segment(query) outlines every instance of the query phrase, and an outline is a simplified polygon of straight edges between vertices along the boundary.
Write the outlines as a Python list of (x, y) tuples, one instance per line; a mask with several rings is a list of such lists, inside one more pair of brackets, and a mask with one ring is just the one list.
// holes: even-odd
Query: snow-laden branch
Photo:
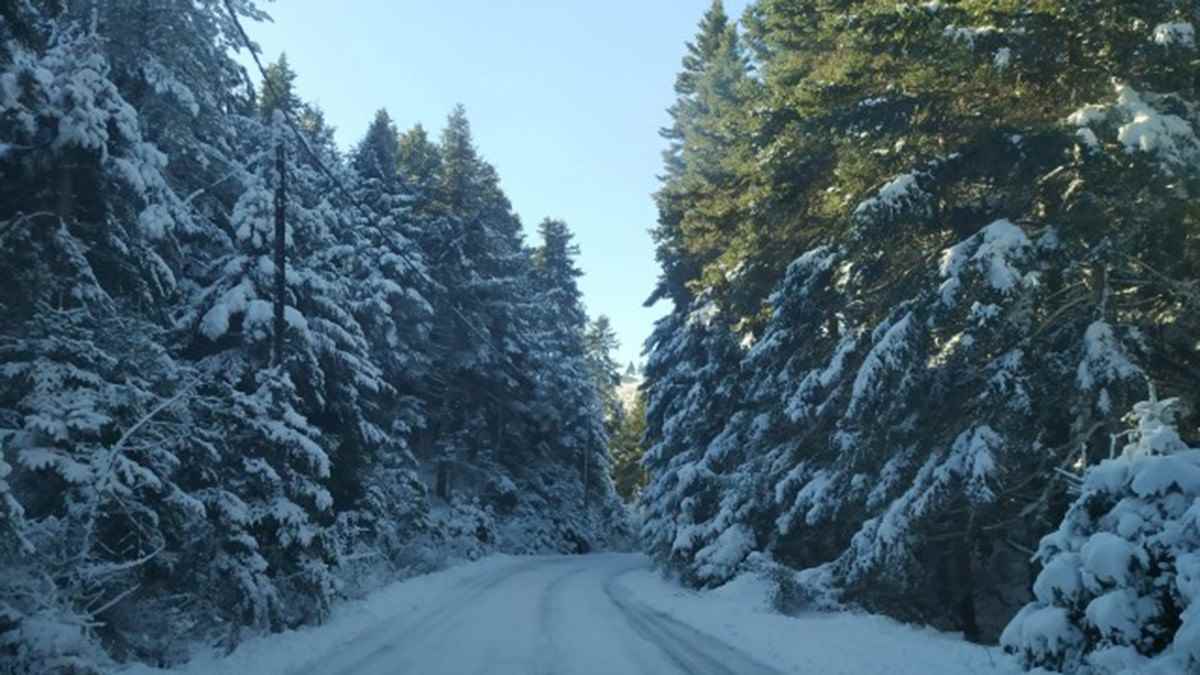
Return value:
[(15, 231), (17, 227), (38, 218), (47, 217), (57, 217), (57, 214), (47, 211), (40, 211), (27, 214), (21, 215), (9, 221), (0, 227), (0, 243), (4, 242), (10, 232)]
[(109, 451), (103, 461), (103, 468), (98, 477), (98, 481), (89, 501), (85, 523), (84, 534), (79, 557), (80, 561), (87, 560), (90, 555), (93, 541), (96, 517), (103, 494), (110, 488), (115, 464), (130, 440), (147, 424), (160, 414), (183, 399), (197, 384), (198, 379), (194, 379), (182, 387), (175, 395), (161, 403), (127, 429)]

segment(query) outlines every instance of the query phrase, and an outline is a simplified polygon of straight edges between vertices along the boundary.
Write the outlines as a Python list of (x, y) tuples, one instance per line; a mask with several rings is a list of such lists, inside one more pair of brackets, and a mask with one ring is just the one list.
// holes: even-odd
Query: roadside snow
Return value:
[(422, 609), (439, 605), (473, 579), (491, 576), (514, 566), (524, 558), (505, 555), (494, 556), (439, 572), (394, 583), (379, 590), (362, 600), (345, 603), (335, 608), (329, 621), (324, 624), (252, 639), (242, 644), (231, 654), (226, 656), (214, 651), (199, 654), (186, 665), (170, 670), (134, 665), (118, 672), (129, 675), (236, 675), (297, 672), (322, 657), (357, 641), (377, 627), (401, 621)]
[(757, 575), (742, 575), (716, 590), (701, 592), (684, 590), (649, 570), (638, 570), (620, 577), (618, 583), (647, 605), (736, 647), (784, 673), (835, 675), (861, 675), (881, 673), (892, 675), (1007, 675), (1021, 672), (998, 647), (983, 647), (966, 642), (958, 636), (910, 626), (879, 616), (849, 613), (811, 613), (789, 618), (771, 610), (771, 585)]

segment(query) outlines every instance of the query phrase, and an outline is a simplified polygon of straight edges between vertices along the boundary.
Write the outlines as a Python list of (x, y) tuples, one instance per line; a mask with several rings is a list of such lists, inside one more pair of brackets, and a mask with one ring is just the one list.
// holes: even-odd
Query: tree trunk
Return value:
[(450, 485), (450, 476), (449, 463), (444, 460), (439, 460), (437, 467), (437, 472), (435, 490), (435, 494), (440, 498), (446, 501), (449, 501)]
[(504, 425), (502, 408), (499, 402), (493, 403), (492, 426), (492, 447), (493, 456), (497, 458), (501, 455), (499, 451), (502, 439)]
[(56, 214), (62, 222), (71, 222), (74, 218), (75, 194), (73, 168), (69, 163), (58, 168), (58, 184), (56, 190)]
[(582, 486), (583, 490), (583, 506), (585, 511), (588, 506), (589, 498), (589, 493), (588, 486), (590, 459), (586, 447), (583, 452), (583, 482)]
[(975, 602), (975, 582), (973, 566), (974, 530), (974, 515), (969, 520), (965, 536), (955, 541), (953, 554), (958, 595), (957, 610), (959, 617), (959, 623), (965, 639), (971, 642), (980, 642), (980, 630), (978, 625)]
[(281, 366), (283, 362), (284, 337), (286, 325), (285, 318), (286, 287), (286, 198), (287, 180), (285, 150), (282, 141), (277, 141), (276, 152), (276, 164), (278, 180), (275, 196), (275, 239), (274, 243), (275, 277), (274, 281), (275, 289), (274, 326), (272, 364)]

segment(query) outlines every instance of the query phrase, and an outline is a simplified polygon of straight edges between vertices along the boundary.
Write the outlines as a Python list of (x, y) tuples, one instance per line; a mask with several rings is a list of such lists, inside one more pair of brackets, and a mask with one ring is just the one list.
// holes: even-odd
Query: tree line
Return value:
[(530, 245), (493, 167), (478, 153), (464, 109), (453, 110), (437, 140), (418, 125), (402, 133), (382, 110), (352, 152), (341, 152), (320, 108), (301, 99), (285, 56), (267, 66), (258, 87), (232, 56), (246, 47), (243, 25), (267, 16), (250, 0), (72, 2), (13, 0), (0, 3), (0, 289), (0, 656), (6, 673), (99, 672), (115, 662), (179, 663), (194, 643), (230, 650), (248, 636), (323, 621), (335, 601), (399, 576), (491, 550), (582, 552), (622, 537), (625, 516), (610, 477), (606, 412), (612, 340), (592, 340), (578, 285), (577, 249), (567, 223), (547, 218)]
[[(1061, 556), (1059, 570), (1084, 564), (1075, 537), (1038, 547), (1042, 536), (1058, 528), (1090, 468), (1121, 452), (1126, 414), (1154, 388), (1162, 400), (1173, 399), (1163, 428), (1196, 429), (1199, 379), (1200, 152), (1194, 2), (1044, 2), (841, 0), (758, 0), (735, 22), (717, 0), (704, 16), (676, 80), (654, 234), (662, 275), (649, 303), (671, 303), (647, 344), (645, 464), (651, 479), (641, 498), (644, 544), (657, 560), (693, 586), (718, 586), (743, 569), (766, 567), (781, 580), (780, 604), (855, 605), (992, 641), (1027, 601), (1042, 564)], [(1196, 609), (1184, 559), (1198, 545), (1192, 537), (1125, 559), (1134, 569), (1157, 570), (1161, 590), (1119, 628), (1096, 619), (1089, 601), (1121, 584), (1107, 576), (1062, 598), (1044, 589), (1035, 600), (1054, 609), (1005, 644), (1032, 665), (1069, 669), (1110, 647), (1143, 658), (1165, 650)], [(1185, 507), (1200, 488), (1181, 478), (1142, 498)], [(1122, 489), (1093, 487), (1071, 518), (1107, 512)], [(1051, 624), (1063, 627), (1062, 636), (1037, 633)]]

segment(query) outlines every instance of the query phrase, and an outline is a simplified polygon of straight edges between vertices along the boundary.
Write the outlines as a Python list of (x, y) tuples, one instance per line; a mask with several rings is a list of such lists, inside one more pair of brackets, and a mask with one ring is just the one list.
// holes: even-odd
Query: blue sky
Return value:
[[(656, 131), (667, 123), (665, 110), (673, 100), (672, 86), (683, 52), (710, 0), (618, 0), (602, 3), (585, 0), (463, 0), (450, 4), (404, 0), (286, 0), (263, 4), (275, 22), (245, 26), (270, 61), (284, 50), (299, 76), (299, 95), (322, 106), (344, 149), (358, 141), (377, 108), (386, 107), (401, 130), (419, 122), (437, 134), (452, 106), (465, 104), (482, 155), (497, 167), (504, 187), (529, 232), (546, 216), (568, 221), (582, 249), (582, 288), (590, 315), (609, 314), (622, 342), (620, 361), (640, 360), (641, 344), (666, 306), (642, 308), (659, 274), (648, 230), (657, 216), (650, 195), (656, 189), (662, 145)], [(728, 13), (738, 17), (748, 0), (726, 1)]]

